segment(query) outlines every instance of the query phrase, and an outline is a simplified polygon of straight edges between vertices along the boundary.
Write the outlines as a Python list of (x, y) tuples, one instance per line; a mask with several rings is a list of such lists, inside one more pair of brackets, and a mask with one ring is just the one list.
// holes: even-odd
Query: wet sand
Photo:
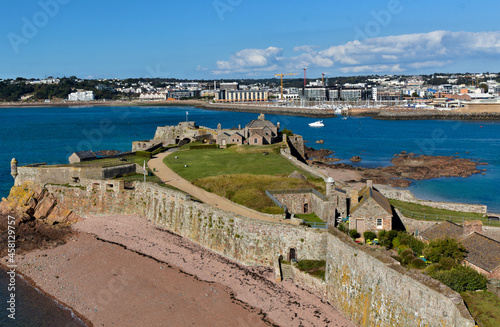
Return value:
[(89, 217), (74, 226), (80, 233), (75, 240), (57, 248), (33, 252), (20, 259), (21, 270), (43, 289), (91, 320), (95, 326), (193, 326), (264, 326), (268, 325), (291, 326), (354, 326), (333, 307), (315, 295), (298, 287), (290, 281), (275, 284), (273, 269), (265, 267), (245, 267), (167, 231), (159, 229), (143, 217), (115, 215), (103, 217)]

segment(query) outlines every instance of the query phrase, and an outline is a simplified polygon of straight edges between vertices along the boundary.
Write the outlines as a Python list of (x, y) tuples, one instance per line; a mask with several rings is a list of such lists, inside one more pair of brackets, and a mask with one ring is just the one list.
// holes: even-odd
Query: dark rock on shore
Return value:
[(350, 158), (350, 161), (353, 162), (360, 162), (362, 161), (361, 157), (357, 156), (354, 156)]

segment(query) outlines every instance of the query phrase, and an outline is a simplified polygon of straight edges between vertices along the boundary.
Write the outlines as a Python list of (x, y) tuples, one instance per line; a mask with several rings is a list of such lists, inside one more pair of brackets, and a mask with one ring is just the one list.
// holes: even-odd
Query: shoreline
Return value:
[[(131, 106), (144, 107), (192, 107), (209, 110), (258, 113), (297, 116), (315, 118), (326, 118), (337, 117), (333, 109), (321, 109), (311, 108), (289, 107), (267, 105), (263, 105), (258, 103), (249, 103), (245, 104), (239, 103), (210, 103), (205, 101), (193, 100), (160, 101), (136, 100), (124, 101), (120, 100), (116, 101), (99, 101), (79, 102), (23, 103), (16, 102), (4, 103), (0, 103), (0, 108), (26, 108), (49, 107), (123, 107)], [(387, 120), (462, 120), (466, 121), (473, 120), (491, 120), (495, 121), (500, 120), (500, 112), (496, 110), (489, 110), (479, 111), (475, 110), (467, 111), (466, 109), (454, 110), (422, 109), (418, 110), (405, 108), (395, 109), (374, 109), (354, 108), (347, 111), (347, 116), (360, 117), (370, 117), (374, 119)]]
[[(70, 311), (72, 319), (77, 319), (83, 324), (89, 327), (93, 327), (94, 326), (92, 322), (76, 310), (71, 306), (65, 303), (50, 293), (46, 291), (29, 276), (24, 273), (18, 269), (20, 267), (16, 267), (16, 276), (20, 277), (33, 289), (40, 294), (47, 298), (51, 300), (58, 306), (64, 310)], [(0, 262), (0, 270), (6, 271), (11, 270), (2, 262)], [(21, 254), (25, 256), (25, 253)]]
[[(308, 291), (300, 288), (290, 281), (275, 283), (272, 268), (260, 266), (243, 266), (223, 256), (157, 226), (141, 216), (113, 215), (109, 216), (89, 216), (75, 225), (77, 239), (50, 250), (38, 250), (27, 254), (19, 260), (19, 269), (60, 303), (66, 304), (95, 325), (116, 323), (122, 326), (134, 326), (135, 317), (148, 325), (161, 326), (152, 319), (188, 319), (171, 322), (177, 326), (187, 326), (193, 323), (211, 326), (222, 325), (255, 326), (313, 326), (331, 323), (335, 326), (354, 326), (332, 306)], [(99, 303), (101, 290), (114, 290), (108, 286), (116, 279), (115, 288), (120, 286), (120, 281), (126, 281), (124, 289), (112, 293), (113, 303)], [(157, 313), (143, 317), (146, 310), (159, 309)], [(126, 316), (133, 310), (138, 311), (131, 321)], [(139, 294), (146, 293), (148, 301)], [(192, 302), (196, 306), (188, 309)]]

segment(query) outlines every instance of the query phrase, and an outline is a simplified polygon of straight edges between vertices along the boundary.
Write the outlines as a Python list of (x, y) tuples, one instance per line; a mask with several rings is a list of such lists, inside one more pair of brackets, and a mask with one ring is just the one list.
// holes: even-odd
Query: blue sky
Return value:
[(97, 0), (65, 0), (15, 1), (1, 0), (0, 5), (0, 78), (59, 76), (76, 76), (86, 78), (164, 77), (218, 79), (274, 77), (275, 73), (302, 73), (302, 67), (308, 67), (308, 77), (318, 77), (323, 72), (331, 76), (377, 74), (414, 74), (440, 72), (500, 72), (500, 28), (498, 21), (500, 1), (429, 1), (425, 0), (337, 1), (207, 0), (172, 1), (168, 0), (135, 1)]

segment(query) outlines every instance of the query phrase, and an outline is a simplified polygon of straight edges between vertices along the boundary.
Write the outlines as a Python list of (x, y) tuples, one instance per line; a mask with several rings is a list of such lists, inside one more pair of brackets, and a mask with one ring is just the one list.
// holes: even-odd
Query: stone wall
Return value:
[(16, 186), (26, 181), (30, 181), (42, 184), (46, 183), (61, 184), (73, 183), (75, 177), (79, 180), (88, 179), (103, 179), (112, 178), (118, 175), (123, 175), (136, 172), (136, 164), (125, 164), (117, 166), (103, 168), (99, 167), (59, 167), (55, 166), (25, 167), (18, 167), (18, 175), (15, 180)]
[(337, 307), (351, 321), (359, 326), (452, 326), (471, 327), (475, 325), (459, 294), (437, 281), (425, 275), (401, 267), (398, 262), (373, 249), (358, 245), (350, 240), (346, 235), (333, 229), (327, 237), (327, 256), (325, 280), (328, 301)]
[(291, 267), (292, 272), (292, 276), (294, 283), (303, 288), (306, 289), (312, 293), (317, 295), (325, 299), (327, 294), (325, 282), (321, 279), (313, 276), (307, 273), (301, 271), (293, 265)]
[[(325, 222), (334, 221), (331, 219), (335, 217), (335, 206), (333, 202), (329, 201), (325, 201), (313, 193), (312, 191), (300, 193), (274, 193), (270, 191), (274, 197), (284, 205), (286, 206), (288, 211), (294, 214), (312, 213), (313, 212), (321, 219)], [(308, 212), (304, 212), (306, 203), (307, 205)]]
[(455, 211), (465, 212), (482, 213), (487, 214), (487, 205), (466, 204), (460, 203), (442, 202), (426, 201), (417, 199), (411, 191), (407, 190), (396, 189), (389, 187), (381, 185), (376, 185), (377, 190), (379, 190), (384, 196), (388, 198), (402, 201), (407, 202), (415, 203), (440, 209), (445, 209)]
[(286, 149), (281, 149), (280, 154), (289, 161), (296, 166), (307, 172), (312, 175), (326, 180), (326, 176), (325, 176), (316, 170), (315, 168), (311, 167), (304, 163), (296, 159), (290, 152), (290, 150)]
[(188, 195), (150, 183), (134, 183), (134, 190), (123, 189), (123, 181), (102, 181), (94, 180), (84, 182), (85, 190), (49, 184), (46, 188), (58, 198), (58, 202), (70, 208), (80, 215), (136, 214), (145, 216), (149, 220), (158, 225), (195, 242), (213, 251), (247, 265), (263, 265), (272, 266), (275, 259), (281, 255), (286, 258), (290, 249), (295, 248), (298, 260), (303, 259), (324, 260), (326, 256), (326, 231), (299, 226), (254, 220), (221, 210), (202, 203), (192, 201)]

